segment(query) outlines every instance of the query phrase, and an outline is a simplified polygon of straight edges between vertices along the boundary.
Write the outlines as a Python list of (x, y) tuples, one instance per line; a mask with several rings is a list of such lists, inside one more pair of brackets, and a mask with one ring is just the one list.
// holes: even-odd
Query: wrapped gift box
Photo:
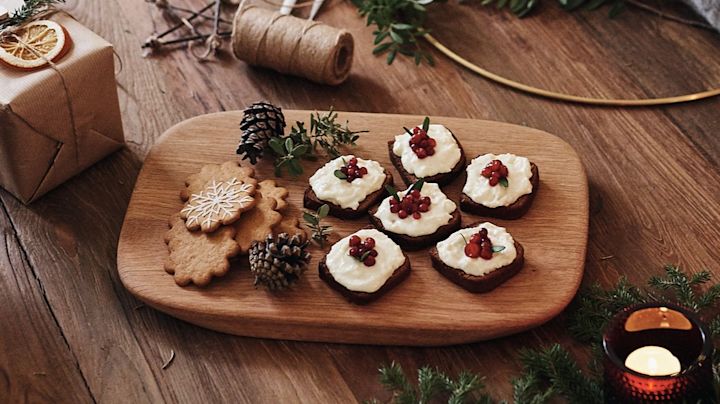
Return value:
[(114, 71), (114, 56), (112, 45), (107, 42), (66, 14), (58, 13), (49, 18), (63, 25), (72, 39), (74, 45), (67, 55), (57, 61), (55, 69), (48, 66), (36, 71), (26, 72), (0, 65), (0, 185), (13, 194), (24, 203), (29, 203), (124, 145), (124, 141)]

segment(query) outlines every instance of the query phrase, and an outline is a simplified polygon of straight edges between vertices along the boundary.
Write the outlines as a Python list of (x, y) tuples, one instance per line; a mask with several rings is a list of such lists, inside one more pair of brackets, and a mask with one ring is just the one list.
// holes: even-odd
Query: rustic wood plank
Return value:
[(48, 303), (42, 282), (38, 279), (39, 268), (33, 268), (27, 261), (27, 250), (19, 241), (11, 220), (8, 216), (4, 205), (0, 201), (0, 225), (3, 235), (3, 243), (0, 249), (0, 293), (2, 297), (0, 344), (0, 394), (4, 402), (60, 402), (85, 403), (94, 401), (81, 371), (74, 353), (71, 349)]
[[(390, 397), (376, 384), (376, 366), (395, 359), (408, 368), (429, 364), (454, 373), (466, 368), (486, 374), (489, 390), (499, 397), (510, 398), (509, 378), (518, 373), (516, 348), (539, 346), (559, 340), (577, 353), (582, 350), (566, 336), (561, 317), (534, 331), (496, 341), (448, 348), (390, 348), (266, 341), (228, 336), (196, 328), (147, 308), (133, 310), (137, 303), (122, 287), (114, 271), (114, 249), (127, 200), (142, 160), (157, 136), (174, 123), (202, 113), (236, 109), (261, 98), (291, 109), (335, 108), (352, 111), (428, 114), (498, 120), (527, 125), (559, 135), (575, 147), (585, 163), (591, 184), (592, 210), (586, 270), (587, 281), (614, 282), (620, 273), (641, 282), (667, 262), (678, 262), (690, 270), (713, 269), (720, 263), (717, 195), (720, 157), (718, 99), (667, 108), (622, 110), (562, 104), (522, 95), (483, 80), (439, 58), (437, 68), (417, 68), (400, 59), (391, 67), (370, 56), (371, 32), (347, 2), (332, 2), (321, 11), (319, 19), (350, 28), (358, 45), (353, 76), (336, 89), (250, 67), (224, 54), (219, 62), (198, 64), (183, 50), (142, 59), (138, 46), (153, 29), (144, 2), (75, 0), (66, 5), (79, 20), (115, 44), (124, 64), (119, 90), (129, 148), (49, 194), (28, 210), (3, 193), (3, 198), (33, 267), (37, 269), (49, 303), (97, 401), (164, 401), (293, 401), (338, 402)], [(580, 93), (604, 95), (668, 95), (663, 92), (718, 85), (718, 36), (660, 20), (634, 10), (609, 21), (603, 11), (565, 14), (546, 1), (538, 14), (520, 21), (502, 11), (452, 3), (433, 7), (431, 24), (438, 39), (454, 38), (485, 66), (534, 83)], [(62, 392), (68, 379), (47, 382), (53, 386), (31, 383), (32, 387)], [(178, 355), (166, 371), (159, 369), (172, 348)], [(110, 338), (118, 342), (113, 349), (98, 349), (97, 344)], [(22, 336), (35, 333), (29, 325), (19, 325)], [(115, 360), (124, 349), (132, 360)], [(202, 0), (188, 0), (185, 4), (200, 5)], [(32, 343), (32, 352), (40, 352), (41, 346)], [(20, 288), (23, 297), (33, 295)]]

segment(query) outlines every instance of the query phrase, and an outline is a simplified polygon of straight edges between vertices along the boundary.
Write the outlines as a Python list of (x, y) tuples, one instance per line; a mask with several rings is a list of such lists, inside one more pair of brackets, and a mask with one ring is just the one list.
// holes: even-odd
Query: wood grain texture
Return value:
[[(562, 316), (531, 331), (487, 342), (440, 348), (381, 347), (277, 341), (230, 336), (202, 329), (143, 306), (124, 289), (117, 274), (115, 253), (123, 216), (144, 157), (160, 134), (176, 123), (200, 114), (239, 109), (262, 98), (289, 109), (326, 109), (331, 105), (346, 111), (422, 114), (495, 120), (533, 127), (558, 135), (577, 151), (588, 172), (591, 211), (584, 283), (612, 284), (622, 275), (637, 283), (659, 273), (664, 263), (678, 263), (690, 272), (706, 268), (719, 275), (720, 215), (720, 99), (671, 107), (624, 109), (588, 107), (536, 99), (498, 86), (455, 66), (436, 53), (436, 68), (419, 68), (399, 58), (391, 67), (371, 55), (372, 33), (348, 2), (330, 1), (320, 10), (319, 20), (348, 29), (355, 36), (356, 56), (351, 78), (339, 87), (321, 86), (236, 62), (225, 49), (216, 61), (200, 64), (182, 48), (143, 58), (139, 46), (152, 31), (164, 29), (167, 23), (155, 8), (141, 0), (69, 0), (64, 7), (81, 22), (114, 44), (124, 66), (117, 78), (127, 147), (26, 208), (3, 191), (0, 200), (14, 226), (4, 228), (18, 243), (0, 247), (12, 256), (17, 245), (26, 251), (26, 265), (0, 264), (4, 275), (36, 280), (23, 287), (10, 283), (10, 294), (0, 295), (2, 305), (17, 311), (17, 306), (46, 307), (63, 333), (95, 402), (356, 402), (375, 397), (385, 401), (390, 397), (377, 382), (377, 366), (394, 360), (408, 369), (429, 364), (454, 375), (465, 369), (484, 375), (489, 392), (498, 398), (511, 398), (510, 380), (521, 370), (516, 350), (560, 342), (581, 359), (589, 359), (583, 348), (568, 337)], [(432, 5), (428, 23), (435, 36), (484, 67), (536, 85), (589, 95), (664, 95), (720, 84), (720, 35), (671, 23), (632, 9), (615, 19), (607, 19), (606, 11), (565, 13), (551, 1), (544, 1), (536, 14), (521, 20), (492, 7), (482, 8), (472, 2)], [(52, 345), (50, 334), (37, 329), (35, 320), (13, 323), (18, 329), (0, 328), (2, 351), (21, 353), (33, 364)], [(32, 379), (23, 368), (3, 364), (10, 382), (61, 393), (82, 383), (75, 378)], [(173, 0), (174, 4), (197, 8), (207, 3), (203, 0)], [(177, 354), (170, 368), (160, 369), (172, 349)], [(69, 355), (57, 358), (65, 370), (73, 366)]]
[[(481, 295), (471, 294), (449, 282), (433, 269), (426, 251), (408, 252), (412, 267), (411, 277), (377, 302), (365, 307), (354, 306), (326, 286), (317, 276), (318, 263), (326, 252), (313, 245), (310, 250), (313, 255), (308, 271), (294, 290), (274, 295), (254, 287), (246, 259), (238, 259), (225, 279), (217, 279), (207, 288), (179, 287), (162, 268), (168, 254), (163, 239), (168, 229), (168, 218), (183, 208), (178, 196), (186, 178), (207, 164), (217, 164), (236, 159), (235, 152), (241, 111), (195, 117), (168, 130), (155, 145), (146, 159), (126, 214), (118, 248), (118, 271), (125, 286), (137, 297), (155, 308), (192, 323), (238, 335), (283, 339), (389, 345), (446, 345), (484, 340), (522, 331), (540, 325), (558, 314), (572, 299), (582, 278), (587, 237), (588, 207), (587, 183), (583, 166), (570, 146), (555, 136), (529, 128), (488, 121), (431, 117), (431, 122), (443, 124), (457, 136), (469, 159), (484, 153), (511, 153), (526, 156), (540, 167), (542, 185), (530, 212), (519, 220), (491, 220), (503, 226), (525, 247), (525, 266), (520, 273), (492, 293)], [(364, 158), (372, 158), (398, 177), (387, 153), (387, 141), (407, 127), (419, 126), (424, 116), (340, 113), (338, 120), (348, 121), (354, 129), (369, 130), (349, 152)], [(306, 172), (296, 179), (278, 179), (290, 191), (288, 215), (298, 217), (302, 215), (302, 198), (310, 176), (325, 162), (321, 160), (307, 163)], [(368, 225), (367, 216), (356, 220), (327, 219), (334, 231), (333, 239), (337, 240)], [(464, 173), (443, 190), (457, 202), (466, 178)], [(266, 160), (256, 166), (256, 178), (261, 179), (274, 178), (272, 161)], [(311, 111), (284, 111), (288, 122), (308, 121)], [(463, 224), (476, 223), (481, 218), (463, 213)], [(548, 238), (553, 238), (553, 249), (546, 248)]]

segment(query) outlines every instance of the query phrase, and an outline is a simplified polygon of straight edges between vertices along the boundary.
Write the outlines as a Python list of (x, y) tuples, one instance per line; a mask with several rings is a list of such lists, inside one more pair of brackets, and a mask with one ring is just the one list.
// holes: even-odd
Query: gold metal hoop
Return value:
[(646, 106), (676, 104), (709, 98), (720, 95), (720, 88), (717, 88), (695, 93), (677, 96), (658, 98), (636, 99), (610, 99), (586, 97), (550, 91), (517, 82), (491, 72), (469, 61), (451, 50), (431, 35), (427, 34), (423, 37), (439, 51), (457, 63), (479, 75), (487, 79), (504, 85), (523, 92), (547, 98), (571, 102), (595, 105), (614, 106)]

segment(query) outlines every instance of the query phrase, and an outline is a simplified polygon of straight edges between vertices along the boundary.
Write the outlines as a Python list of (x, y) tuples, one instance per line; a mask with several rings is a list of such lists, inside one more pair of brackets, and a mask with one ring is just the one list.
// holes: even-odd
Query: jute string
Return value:
[(233, 22), (232, 47), (235, 56), (251, 65), (266, 67), (282, 73), (303, 77), (315, 82), (334, 85), (342, 83), (349, 75), (353, 59), (354, 43), (352, 35), (346, 30), (335, 28), (319, 22), (281, 14), (261, 7), (243, 4), (239, 6)]

